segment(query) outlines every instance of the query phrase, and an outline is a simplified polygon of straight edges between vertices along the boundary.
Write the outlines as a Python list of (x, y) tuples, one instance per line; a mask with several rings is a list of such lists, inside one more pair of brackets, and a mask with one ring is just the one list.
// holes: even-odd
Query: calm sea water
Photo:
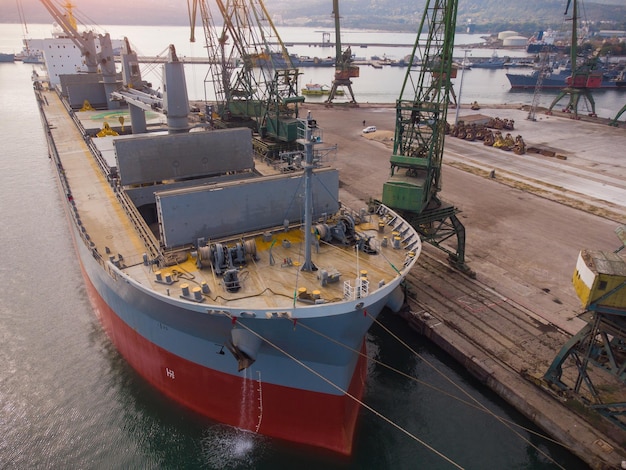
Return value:
[[(453, 466), (366, 410), (361, 412), (353, 457), (346, 459), (237, 430), (196, 416), (161, 396), (132, 371), (111, 345), (91, 309), (79, 270), (47, 151), (30, 82), (31, 67), (20, 63), (0, 65), (0, 126), (3, 146), (0, 155), (0, 364), (0, 468), (33, 469), (62, 468), (159, 468), (248, 469), (317, 468), (334, 469), (447, 469)], [(523, 430), (519, 430), (528, 443), (492, 417), (428, 387), (399, 376), (378, 365), (371, 364), (364, 401), (466, 469), (584, 469), (585, 465), (566, 451)], [(446, 355), (408, 330), (399, 319), (385, 314), (384, 322), (422, 356), (411, 355), (377, 326), (367, 337), (369, 355), (459, 397), (459, 393), (425, 362), (429, 361), (493, 413), (535, 430), (529, 422), (470, 377)], [(163, 37), (163, 28), (138, 28), (142, 39)], [(17, 41), (6, 36), (8, 24), (1, 27), (0, 50)], [(558, 465), (541, 455), (534, 446), (547, 453)], [(19, 50), (20, 28), (15, 28)], [(181, 37), (185, 28), (176, 29)]]
[[(196, 43), (189, 43), (190, 28), (184, 27), (161, 26), (157, 27), (116, 25), (97, 28), (101, 32), (109, 32), (112, 38), (120, 39), (127, 35), (137, 53), (148, 56), (165, 55), (169, 44), (174, 44), (179, 56), (207, 57), (202, 27), (196, 27)], [(454, 87), (458, 96), (462, 74), (463, 82), (460, 100), (463, 105), (477, 101), (481, 104), (532, 104), (534, 91), (511, 90), (505, 74), (508, 70), (470, 69), (458, 74)], [(352, 88), (359, 103), (393, 103), (398, 98), (405, 74), (405, 68), (388, 66), (381, 69), (375, 69), (369, 66), (360, 66), (360, 78), (354, 78)], [(415, 37), (412, 33), (369, 32), (342, 30), (343, 42), (405, 45), (402, 47), (386, 47), (374, 46), (352, 49), (353, 54), (362, 59), (369, 59), (373, 56), (401, 59), (411, 52)], [(614, 90), (597, 90), (593, 93), (598, 117), (613, 118), (626, 102), (626, 93)], [(212, 88), (205, 93), (205, 80), (208, 70), (208, 65), (186, 65), (187, 82), (190, 99), (202, 100), (207, 96), (213, 96)], [(22, 40), (25, 34), (22, 25), (0, 25), (0, 52), (21, 52)], [(277, 27), (284, 43), (299, 42), (321, 43), (323, 31), (307, 28)], [(300, 84), (313, 83), (331, 85), (334, 72), (333, 68), (301, 68)], [(305, 56), (318, 57), (335, 56), (334, 47), (290, 46), (290, 52)], [(454, 56), (462, 60), (468, 45), (483, 42), (480, 35), (456, 34)], [(28, 37), (36, 38), (51, 37), (51, 25), (28, 25)], [(145, 64), (142, 71), (144, 78), (156, 85), (161, 82), (159, 66), (152, 66)], [(468, 60), (491, 57), (494, 50), (486, 48), (473, 48), (467, 51)], [(553, 90), (544, 90), (539, 99), (539, 106), (549, 107), (557, 93)], [(527, 57), (525, 51), (519, 50), (495, 51), (501, 57)], [(585, 114), (591, 110), (581, 98), (580, 112)], [(532, 73), (529, 68), (510, 69), (511, 73)], [(307, 102), (322, 102), (326, 98), (307, 96)], [(555, 109), (560, 109), (568, 103), (564, 98)]]

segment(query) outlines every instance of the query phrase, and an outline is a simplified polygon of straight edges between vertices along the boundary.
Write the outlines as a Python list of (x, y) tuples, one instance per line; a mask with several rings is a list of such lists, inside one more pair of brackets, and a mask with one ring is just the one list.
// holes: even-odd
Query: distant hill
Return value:
[[(564, 21), (566, 0), (459, 0), (457, 19), (457, 26), (462, 29), (470, 21), (478, 32), (492, 33), (505, 30), (515, 30), (521, 33), (531, 34), (539, 29), (554, 28), (559, 29)], [(349, 28), (415, 31), (421, 18), (425, 0), (340, 0), (339, 5), (343, 27)], [(281, 20), (290, 25), (295, 21), (304, 26), (324, 26), (329, 27), (333, 25), (332, 0), (308, 0), (304, 10), (301, 3), (290, 0), (265, 0), (266, 6), (275, 19)], [(626, 2), (622, 0), (604, 0), (596, 2), (580, 2), (581, 17), (602, 26), (602, 29), (626, 30)]]
[[(459, 0), (457, 26), (462, 30), (470, 20), (477, 33), (493, 33), (505, 30), (514, 30), (524, 34), (551, 27), (560, 29), (563, 23), (566, 0)], [(78, 15), (86, 22), (94, 22), (98, 24), (160, 24), (188, 25), (187, 0), (108, 0), (104, 2), (91, 2), (72, 0), (77, 5)], [(425, 0), (339, 0), (342, 28), (407, 31), (416, 31), (421, 17)], [(289, 0), (265, 0), (265, 4), (277, 25), (333, 28), (332, 0), (309, 0), (305, 2)], [(581, 18), (594, 22), (596, 29), (626, 30), (626, 2), (622, 0), (598, 0), (594, 2), (588, 1), (581, 2)], [(30, 23), (51, 23), (51, 17), (38, 0), (18, 0), (22, 5), (26, 21)], [(17, 2), (7, 2), (0, 10), (0, 23), (19, 23)]]

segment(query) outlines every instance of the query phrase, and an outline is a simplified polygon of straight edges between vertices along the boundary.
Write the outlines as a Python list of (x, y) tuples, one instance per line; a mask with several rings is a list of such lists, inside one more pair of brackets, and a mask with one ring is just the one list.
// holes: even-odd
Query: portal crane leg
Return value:
[[(585, 312), (593, 315), (585, 326), (563, 346), (544, 375), (544, 380), (562, 393), (573, 393), (582, 398), (584, 403), (622, 428), (626, 430), (626, 403), (622, 400), (603, 400), (601, 392), (610, 389), (606, 377), (602, 377), (599, 373), (610, 376), (622, 387), (626, 384), (626, 311), (614, 308), (612, 312), (592, 311)], [(563, 378), (564, 367), (577, 373), (576, 377)], [(584, 394), (580, 391), (583, 383), (588, 393)], [(566, 382), (573, 382), (569, 386)]]
[(625, 113), (626, 111), (626, 105), (624, 105), (624, 106), (617, 114), (614, 119), (612, 119), (609, 123), (610, 126), (618, 127), (619, 123), (618, 121), (621, 115)]
[(574, 114), (574, 119), (579, 119), (578, 114), (578, 104), (581, 96), (587, 99), (593, 109), (589, 116), (595, 117), (597, 116), (595, 109), (595, 102), (589, 89), (585, 88), (576, 88), (568, 87), (563, 89), (562, 89), (552, 102), (546, 114), (551, 115), (553, 107), (565, 96), (569, 96), (569, 102), (567, 106), (564, 110), (566, 112), (570, 112)]
[(328, 106), (333, 104), (332, 102), (336, 95), (339, 86), (343, 86), (347, 88), (349, 92), (351, 99), (349, 104), (355, 107), (359, 107), (352, 89), (352, 81), (348, 79), (348, 80), (335, 79), (332, 84), (326, 104)]
[[(440, 206), (432, 209), (426, 209), (420, 214), (405, 211), (401, 211), (401, 215), (417, 230), (423, 240), (448, 254), (448, 261), (455, 268), (472, 278), (475, 278), (476, 274), (466, 263), (465, 258), (465, 245), (466, 239), (464, 226), (458, 218), (456, 214), (460, 212), (459, 209), (442, 201)], [(444, 243), (452, 237), (456, 237), (456, 250), (448, 248)]]
[(326, 100), (325, 104), (327, 107), (332, 106), (333, 100), (336, 96), (339, 85), (348, 89), (351, 99), (348, 104), (354, 107), (358, 107), (358, 105), (352, 89), (352, 82), (349, 78), (355, 78), (359, 77), (359, 67), (352, 65), (353, 60), (350, 46), (344, 52), (342, 49), (340, 25), (339, 0), (333, 0), (333, 14), (335, 22), (335, 42), (336, 52), (335, 73), (328, 99)]

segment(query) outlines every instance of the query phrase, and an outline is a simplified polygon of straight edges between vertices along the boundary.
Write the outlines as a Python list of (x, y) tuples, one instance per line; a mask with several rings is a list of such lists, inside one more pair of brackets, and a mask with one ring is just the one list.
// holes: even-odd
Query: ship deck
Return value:
[[(315, 270), (308, 272), (301, 269), (304, 253), (304, 236), (301, 226), (279, 227), (258, 233), (243, 234), (229, 240), (210, 240), (229, 246), (245, 240), (254, 240), (256, 258), (248, 256), (245, 265), (235, 266), (238, 276), (237, 289), (228, 289), (224, 280), (211, 266), (200, 262), (196, 251), (191, 247), (167, 253), (168, 265), (159, 267), (143, 261), (148, 249), (146, 243), (158, 246), (158, 239), (150, 239), (152, 233), (144, 223), (132, 217), (119, 201), (120, 196), (108, 181), (86, 142), (56, 93), (43, 90), (47, 103), (45, 112), (83, 231), (101, 256), (112, 261), (134, 280), (158, 293), (209, 305), (251, 309), (287, 309), (300, 305), (334, 302), (366, 294), (360, 290), (365, 288), (369, 294), (400, 275), (408, 256), (418, 257), (421, 246), (418, 238), (408, 226), (397, 226), (398, 220), (389, 215), (370, 214), (363, 210), (350, 213), (355, 219), (355, 233), (370, 240), (378, 254), (367, 254), (348, 246), (331, 244), (317, 238), (312, 250)], [(255, 170), (271, 174), (277, 171), (259, 161)], [(322, 272), (327, 273), (329, 282), (322, 282)], [(394, 244), (394, 236), (399, 236), (403, 241)]]
[[(301, 269), (304, 247), (304, 237), (301, 229), (294, 229), (286, 232), (278, 231), (267, 241), (261, 236), (254, 237), (257, 248), (257, 260), (249, 260), (246, 266), (238, 270), (240, 285), (236, 291), (230, 292), (227, 288), (223, 277), (218, 276), (212, 268), (198, 269), (196, 258), (190, 254), (182, 261), (158, 270), (139, 264), (125, 268), (125, 272), (153, 290), (165, 295), (180, 295), (184, 286), (199, 289), (205, 282), (211, 291), (201, 298), (212, 305), (249, 309), (289, 309), (295, 307), (295, 299), (298, 294), (305, 300), (298, 305), (314, 304), (316, 300), (326, 303), (344, 300), (347, 294), (344, 281), (349, 281), (355, 298), (359, 277), (367, 277), (369, 293), (394, 279), (403, 267), (407, 254), (404, 249), (382, 248), (382, 254), (361, 254), (357, 257), (353, 247), (343, 247), (321, 242), (319, 251), (314, 247), (314, 262), (317, 270), (308, 272)], [(359, 225), (359, 230), (369, 236), (376, 236), (378, 232), (370, 221)], [(322, 271), (328, 273), (335, 281), (322, 284), (320, 277)], [(157, 274), (163, 278), (170, 277), (174, 282), (170, 285), (157, 281)], [(386, 233), (391, 235), (391, 230), (387, 228)]]
[(46, 101), (45, 114), (62, 164), (63, 170), (71, 188), (71, 196), (87, 233), (101, 254), (106, 254), (106, 247), (113, 253), (122, 253), (132, 258), (140, 257), (145, 250), (142, 240), (136, 233), (127, 215), (118, 204), (115, 194), (92, 155), (90, 150), (79, 130), (75, 125), (57, 94), (52, 91), (41, 91)]

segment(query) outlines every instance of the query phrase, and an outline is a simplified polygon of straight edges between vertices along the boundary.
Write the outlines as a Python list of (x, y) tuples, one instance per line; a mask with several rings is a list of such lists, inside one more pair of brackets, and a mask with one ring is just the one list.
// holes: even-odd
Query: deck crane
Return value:
[[(451, 83), (455, 70), (452, 66), (454, 39), (458, 0), (427, 0), (411, 57), (410, 63), (418, 63), (419, 67), (408, 67), (399, 98), (396, 103), (396, 121), (393, 154), (390, 159), (391, 175), (383, 187), (383, 203), (397, 211), (417, 229), (424, 240), (448, 253), (452, 265), (468, 274), (473, 275), (465, 263), (465, 229), (457, 217), (458, 209), (438, 198), (441, 187), (441, 178), (443, 147), (447, 123), (447, 110), (450, 103)], [(457, 241), (456, 252), (444, 247), (441, 243), (456, 235)]]
[(264, 5), (262, 0), (217, 0), (216, 4), (223, 20), (222, 29), (217, 28), (207, 0), (187, 0), (193, 2), (190, 6), (192, 29), (195, 22), (195, 15), (199, 7), (204, 29), (207, 48), (211, 64), (210, 72), (217, 103), (214, 113), (218, 120), (217, 125), (223, 127), (249, 125), (257, 134), (254, 139), (255, 149), (259, 154), (270, 157), (277, 156), (279, 151), (297, 148), (298, 106), (305, 98), (299, 94), (298, 82), (300, 73), (293, 63)]
[[(190, 19), (191, 33), (190, 42), (195, 42), (195, 25), (198, 8), (202, 20), (205, 39), (205, 44), (209, 58), (209, 69), (206, 76), (205, 81), (211, 83), (215, 96), (216, 107), (210, 107), (210, 114), (208, 118), (212, 121), (214, 116), (217, 120), (216, 124), (225, 126), (238, 118), (244, 119), (244, 123), (251, 120), (249, 114), (233, 115), (229, 110), (228, 104), (231, 100), (230, 81), (238, 65), (238, 60), (235, 47), (231, 47), (227, 49), (228, 35), (225, 27), (220, 31), (217, 26), (211, 10), (207, 2), (200, 0), (188, 0), (188, 6), (190, 10)], [(254, 123), (249, 122), (248, 127), (254, 127)], [(209, 102), (208, 98), (205, 94), (205, 101)]]
[(569, 101), (564, 111), (574, 113), (574, 118), (578, 119), (578, 104), (581, 96), (585, 98), (591, 106), (591, 116), (596, 117), (595, 107), (595, 103), (590, 90), (601, 87), (602, 76), (602, 72), (595, 69), (593, 61), (588, 61), (584, 64), (578, 65), (578, 31), (578, 0), (568, 0), (564, 14), (567, 15), (570, 6), (572, 3), (572, 16), (571, 20), (572, 24), (570, 56), (571, 70), (571, 74), (566, 80), (566, 87), (562, 89), (552, 102), (546, 114), (551, 114), (554, 106), (565, 96), (569, 96)]
[(337, 94), (339, 87), (347, 87), (351, 98), (350, 104), (357, 105), (357, 103), (352, 88), (352, 83), (351, 78), (355, 78), (359, 77), (359, 67), (352, 64), (353, 60), (350, 46), (344, 52), (342, 49), (340, 25), (339, 0), (333, 0), (333, 13), (335, 25), (335, 44), (336, 50), (335, 71), (334, 79), (326, 103), (330, 105)]
[(119, 103), (110, 99), (111, 93), (115, 91), (117, 87), (117, 77), (113, 49), (109, 33), (98, 35), (97, 39), (99, 44), (99, 50), (96, 45), (96, 38), (93, 31), (89, 30), (82, 33), (78, 31), (76, 21), (72, 13), (73, 6), (70, 1), (66, 1), (63, 6), (67, 14), (63, 14), (54, 4), (51, 0), (39, 0), (48, 11), (63, 30), (66, 35), (77, 47), (82, 53), (88, 73), (97, 73), (99, 69), (102, 74), (104, 87), (109, 109), (115, 109), (119, 107)]

